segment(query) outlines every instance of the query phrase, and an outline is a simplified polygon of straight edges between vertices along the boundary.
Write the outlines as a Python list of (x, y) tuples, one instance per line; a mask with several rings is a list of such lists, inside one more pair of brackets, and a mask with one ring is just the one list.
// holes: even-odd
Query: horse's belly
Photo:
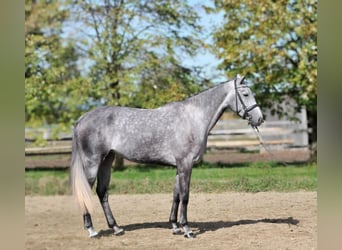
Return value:
[(117, 143), (112, 146), (112, 149), (120, 154), (125, 158), (131, 161), (141, 163), (157, 163), (171, 165), (175, 165), (175, 160), (172, 152), (164, 145), (149, 143), (142, 141), (134, 141), (126, 140), (125, 143)]

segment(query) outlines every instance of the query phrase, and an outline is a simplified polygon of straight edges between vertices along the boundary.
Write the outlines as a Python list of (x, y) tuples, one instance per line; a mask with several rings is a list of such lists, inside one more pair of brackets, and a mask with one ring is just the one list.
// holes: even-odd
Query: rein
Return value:
[[(270, 149), (266, 147), (266, 144), (265, 144), (263, 139), (262, 138), (259, 130), (257, 126), (252, 126), (253, 130), (257, 136), (258, 139), (260, 143), (263, 147), (265, 150), (266, 151), (275, 159), (276, 158), (274, 154)], [(282, 161), (277, 161), (280, 163), (284, 166), (288, 166), (286, 162)]]
[[(256, 103), (252, 105), (247, 107), (243, 100), (239, 91), (238, 92), (238, 88), (248, 87), (246, 86), (238, 87), (237, 84), (237, 79), (236, 77), (234, 81), (235, 95), (236, 109), (236, 113), (239, 117), (239, 113), (243, 110), (243, 113), (242, 118), (244, 119), (249, 117), (249, 115), (248, 113), (258, 106)], [(251, 126), (257, 137), (259, 141), (259, 142), (263, 147), (272, 157), (272, 158), (276, 159), (276, 157), (274, 153), (267, 147), (264, 141), (261, 136), (261, 135), (257, 126)], [(240, 101), (242, 107), (243, 108), (239, 110), (238, 107), (238, 100)], [(280, 163), (285, 166), (287, 166), (286, 162), (282, 161), (277, 161)]]

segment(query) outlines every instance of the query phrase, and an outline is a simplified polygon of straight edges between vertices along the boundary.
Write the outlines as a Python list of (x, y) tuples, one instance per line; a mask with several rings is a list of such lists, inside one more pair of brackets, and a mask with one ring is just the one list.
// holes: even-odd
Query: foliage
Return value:
[[(188, 1), (174, 0), (151, 1), (147, 0), (91, 0), (79, 1), (69, 0), (63, 1), (25, 0), (25, 106), (27, 126), (58, 125), (58, 129), (68, 130), (82, 113), (100, 105), (122, 105), (147, 108), (153, 108), (170, 101), (180, 100), (210, 85), (209, 81), (199, 77), (201, 69), (186, 67), (182, 64), (183, 55), (193, 56), (207, 48), (197, 12), (189, 5)], [(304, 105), (308, 113), (309, 122), (312, 129), (310, 143), (316, 142), (317, 62), (317, 0), (292, 1), (269, 1), (257, 2), (250, 0), (233, 0), (229, 1), (215, 0), (215, 7), (202, 6), (210, 13), (224, 13), (223, 25), (214, 31), (214, 45), (217, 55), (222, 61), (221, 67), (231, 79), (238, 73), (244, 74), (255, 83), (253, 87), (261, 107), (271, 107), (279, 113), (284, 113), (281, 105), (275, 106), (276, 101), (280, 101), (289, 96), (295, 99), (299, 107)]]
[(215, 0), (215, 8), (208, 8), (207, 12), (224, 12), (224, 25), (215, 32), (216, 53), (223, 61), (220, 66), (233, 78), (238, 73), (245, 75), (254, 82), (253, 87), (259, 97), (260, 107), (268, 107), (281, 114), (286, 114), (281, 105), (275, 106), (276, 101), (286, 101), (289, 96), (297, 102), (299, 108), (305, 105), (310, 125), (314, 131), (311, 137), (311, 142), (316, 141), (317, 102), (317, 0), (291, 1), (283, 0), (275, 1), (231, 0), (233, 1)]
[(80, 74), (76, 66), (76, 62), (78, 58), (78, 54), (71, 42), (64, 42), (61, 36), (63, 23), (69, 15), (68, 11), (61, 8), (61, 4), (48, 1), (33, 1), (25, 0), (25, 64), (26, 68), (25, 73), (25, 101), (26, 121), (33, 125), (41, 125), (47, 123), (67, 123), (74, 118), (72, 113), (77, 112), (77, 104), (80, 104), (81, 94), (79, 87), (81, 81)]
[(173, 100), (179, 100), (199, 90), (205, 82), (200, 79), (198, 69), (186, 68), (181, 64), (182, 54), (193, 56), (203, 43), (197, 36), (201, 29), (198, 23), (199, 15), (184, 1), (164, 0), (160, 1), (138, 0), (63, 1), (25, 0), (25, 97), (26, 125), (39, 126), (46, 124), (56, 124), (67, 130), (83, 112), (100, 105), (125, 105), (152, 108)]
[[(134, 106), (145, 108), (154, 108), (164, 104), (170, 101), (176, 101), (184, 99), (192, 93), (197, 93), (208, 83), (202, 82), (197, 83), (190, 69), (181, 66), (177, 64), (162, 64), (157, 60), (152, 60), (149, 62), (145, 62), (146, 68), (140, 77), (141, 79), (139, 90), (136, 94), (134, 100)], [(144, 72), (148, 71), (148, 73)]]

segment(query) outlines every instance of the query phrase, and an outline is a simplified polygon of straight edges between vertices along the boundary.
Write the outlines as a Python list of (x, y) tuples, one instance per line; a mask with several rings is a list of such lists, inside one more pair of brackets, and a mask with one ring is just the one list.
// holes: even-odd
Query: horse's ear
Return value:
[(243, 82), (245, 78), (245, 76), (243, 76), (242, 78), (241, 76), (240, 84), (243, 84)]
[(237, 74), (237, 77), (236, 77), (239, 84), (243, 84), (243, 82), (245, 78), (245, 76), (241, 76), (240, 74)]

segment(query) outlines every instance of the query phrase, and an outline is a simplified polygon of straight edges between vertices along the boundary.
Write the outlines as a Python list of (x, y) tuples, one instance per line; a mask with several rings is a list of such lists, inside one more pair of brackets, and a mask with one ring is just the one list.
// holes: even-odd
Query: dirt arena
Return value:
[(172, 194), (130, 195), (110, 195), (110, 203), (118, 222), (125, 230), (125, 235), (115, 236), (108, 230), (102, 210), (97, 201), (93, 218), (94, 227), (100, 232), (101, 237), (94, 239), (89, 239), (87, 233), (83, 228), (83, 221), (73, 197), (69, 196), (45, 196), (25, 197), (26, 249), (83, 249), (194, 249), (198, 250), (227, 249), (287, 249), (291, 250), (298, 249), (308, 250), (317, 249), (317, 192), (309, 192), (279, 193), (272, 192), (262, 192), (258, 193), (225, 193), (221, 194), (191, 193), (188, 214), (190, 225), (195, 234), (195, 239), (187, 239), (180, 235), (172, 235), (168, 219), (171, 206)]

